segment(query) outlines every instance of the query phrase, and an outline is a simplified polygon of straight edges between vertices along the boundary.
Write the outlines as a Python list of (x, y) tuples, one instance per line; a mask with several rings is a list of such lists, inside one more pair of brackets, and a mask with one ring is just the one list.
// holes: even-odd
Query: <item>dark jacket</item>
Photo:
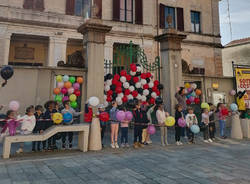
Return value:
[(52, 126), (53, 126), (54, 122), (53, 124), (52, 115), (52, 114), (58, 112), (54, 109), (51, 111), (48, 110), (50, 109), (47, 109), (43, 116), (43, 119), (46, 119), (44, 121), (45, 127), (44, 128), (46, 129)]
[[(142, 110), (143, 109), (138, 109), (133, 111), (134, 118), (134, 122), (137, 124), (145, 124), (149, 123), (149, 121), (147, 117), (147, 112)], [(139, 125), (134, 125), (137, 126)]]
[(36, 124), (34, 130), (33, 128), (33, 133), (38, 133), (42, 130), (45, 130), (45, 121), (42, 120), (44, 115), (43, 116), (43, 112), (41, 115), (39, 115), (36, 113), (34, 114), (36, 118)]

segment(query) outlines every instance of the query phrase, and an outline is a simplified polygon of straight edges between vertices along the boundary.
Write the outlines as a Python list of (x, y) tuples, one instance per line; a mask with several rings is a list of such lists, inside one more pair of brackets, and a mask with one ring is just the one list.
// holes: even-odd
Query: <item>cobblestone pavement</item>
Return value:
[[(50, 184), (69, 183), (76, 184), (80, 183), (97, 184), (139, 184), (143, 183), (148, 184), (156, 184), (160, 183), (175, 184), (250, 184), (250, 140), (244, 140), (240, 141), (228, 139), (224, 140), (219, 139), (215, 142), (210, 144), (203, 143), (201, 136), (197, 137), (197, 143), (194, 145), (189, 145), (177, 146), (173, 144), (166, 147), (161, 147), (159, 143), (159, 135), (152, 136), (153, 144), (137, 150), (129, 148), (112, 149), (108, 147), (98, 152), (92, 152), (82, 153), (75, 150), (71, 151), (62, 151), (41, 153), (26, 153), (20, 156), (13, 157), (9, 160), (0, 160), (0, 184)], [(169, 132), (170, 143), (173, 143), (173, 133)]]

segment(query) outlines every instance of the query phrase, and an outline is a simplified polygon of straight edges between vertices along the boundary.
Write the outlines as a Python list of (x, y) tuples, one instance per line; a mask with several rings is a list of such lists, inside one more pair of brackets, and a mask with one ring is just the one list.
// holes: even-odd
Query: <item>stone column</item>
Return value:
[(163, 99), (169, 113), (170, 112), (173, 116), (174, 112), (174, 108), (176, 103), (175, 99), (175, 95), (177, 87), (183, 86), (182, 75), (181, 51), (181, 44), (182, 40), (186, 38), (186, 35), (182, 34), (178, 34), (176, 30), (172, 29), (167, 29), (163, 34), (156, 37), (155, 38), (156, 41), (160, 42), (161, 60), (161, 64), (162, 68), (161, 73), (161, 82), (164, 86), (163, 95)]
[(87, 68), (87, 99), (92, 96), (95, 96), (99, 98), (101, 103), (103, 103), (104, 99), (104, 52), (105, 36), (112, 28), (112, 27), (105, 25), (103, 25), (101, 20), (97, 19), (90, 19), (87, 21), (78, 28), (78, 32), (82, 33), (83, 35), (83, 44), (86, 51), (84, 54)]
[(7, 32), (7, 28), (5, 25), (4, 27), (0, 27), (0, 65), (8, 65), (9, 59), (10, 42), (11, 38), (11, 33), (9, 33)]
[(69, 39), (62, 37), (50, 37), (49, 43), (48, 54), (48, 66), (57, 66), (57, 62), (60, 61), (64, 61), (66, 64), (66, 58), (67, 40)]

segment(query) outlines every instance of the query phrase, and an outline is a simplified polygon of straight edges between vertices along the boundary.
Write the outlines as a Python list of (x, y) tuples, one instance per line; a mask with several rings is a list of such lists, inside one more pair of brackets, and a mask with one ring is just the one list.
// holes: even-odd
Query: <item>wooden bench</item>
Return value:
[(64, 132), (79, 132), (78, 139), (78, 146), (81, 151), (86, 152), (88, 151), (88, 147), (89, 129), (89, 125), (87, 124), (76, 124), (72, 125), (61, 125), (53, 126), (48, 129), (41, 134), (20, 135), (11, 136), (7, 136), (4, 138), (3, 149), (3, 157), (4, 159), (8, 159), (10, 155), (11, 145), (12, 143), (25, 142), (40, 141), (44, 141), (46, 140), (57, 133)]

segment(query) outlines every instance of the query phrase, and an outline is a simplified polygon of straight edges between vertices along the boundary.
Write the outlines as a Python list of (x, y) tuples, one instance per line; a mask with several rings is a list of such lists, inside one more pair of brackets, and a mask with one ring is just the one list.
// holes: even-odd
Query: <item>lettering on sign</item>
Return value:
[(15, 47), (15, 59), (34, 59), (34, 56), (35, 50), (36, 49), (27, 47), (23, 46), (25, 47)]

